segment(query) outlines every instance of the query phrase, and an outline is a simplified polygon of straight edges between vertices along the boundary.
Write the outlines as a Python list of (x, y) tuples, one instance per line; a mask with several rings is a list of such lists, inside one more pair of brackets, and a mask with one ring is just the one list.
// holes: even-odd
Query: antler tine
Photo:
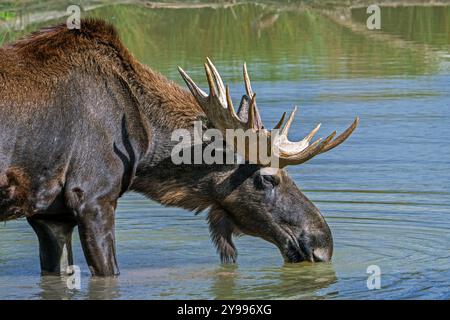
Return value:
[(255, 124), (255, 114), (256, 112), (255, 107), (256, 107), (255, 103), (256, 99), (256, 94), (254, 93), (251, 99), (250, 105), (249, 107), (248, 124), (250, 128), (254, 128)]
[(183, 79), (191, 92), (196, 99), (200, 105), (202, 101), (208, 97), (208, 96), (203, 90), (198, 87), (195, 83), (180, 66), (178, 66), (178, 70), (180, 73)]
[(210, 97), (212, 97), (216, 95), (214, 87), (215, 87), (213, 78), (211, 70), (208, 64), (206, 62), (204, 65), (207, 78), (209, 88), (210, 92)]
[(244, 61), (243, 68), (243, 73), (245, 86), (246, 92), (249, 98), (253, 96), (253, 92), (251, 86), (250, 80), (247, 69), (246, 63)]
[(227, 83), (226, 88), (226, 92), (227, 106), (232, 109), (234, 110), (234, 108), (230, 93), (229, 89), (229, 85)]
[(305, 141), (309, 143), (320, 128), (321, 127), (321, 123), (319, 123), (303, 140), (304, 141)]
[(276, 138), (278, 147), (282, 156), (291, 157), (289, 156), (294, 156), (298, 154), (308, 148), (310, 142), (315, 134), (320, 128), (320, 124), (315, 127), (306, 137), (301, 140), (297, 142), (293, 142), (289, 141), (287, 135), (289, 127), (292, 123), (294, 110), (288, 120), (288, 121), (284, 127), (282, 133)]
[[(247, 121), (249, 114), (249, 110), (250, 104), (246, 102), (245, 96), (249, 98), (247, 99), (252, 99), (254, 93), (251, 87), (250, 80), (247, 69), (246, 63), (244, 61), (243, 68), (243, 74), (246, 93), (242, 99), (238, 111), (239, 118), (243, 121)], [(264, 127), (259, 111), (255, 100), (254, 111), (254, 129), (256, 130), (263, 129)]]
[(286, 116), (286, 112), (284, 112), (281, 118), (278, 122), (273, 129), (274, 131), (274, 129), (278, 129), (281, 128), (281, 127), (284, 122), (285, 116)]
[(295, 116), (295, 114), (297, 110), (297, 106), (295, 106), (288, 119), (281, 132), (281, 135), (286, 136), (288, 135), (288, 132), (291, 125)]
[(321, 142), (320, 138), (301, 152), (295, 155), (287, 157), (280, 157), (280, 167), (284, 167), (288, 165), (297, 165), (305, 162), (309, 160), (315, 156), (321, 153), (321, 152), (329, 143), (333, 139), (336, 134), (336, 132), (331, 133), (326, 139)]
[(356, 117), (353, 123), (340, 135), (335, 139), (329, 143), (324, 148), (320, 153), (323, 153), (328, 151), (336, 147), (347, 139), (353, 132), (356, 128), (359, 123), (359, 117)]
[(218, 95), (222, 102), (225, 102), (225, 87), (220, 75), (216, 68), (210, 59), (207, 56), (206, 60), (209, 67), (212, 72), (213, 78), (217, 87), (218, 91)]
[(227, 107), (231, 117), (237, 120), (239, 120), (239, 118), (236, 113), (234, 108), (230, 93), (228, 84), (227, 86), (226, 84), (226, 91)]

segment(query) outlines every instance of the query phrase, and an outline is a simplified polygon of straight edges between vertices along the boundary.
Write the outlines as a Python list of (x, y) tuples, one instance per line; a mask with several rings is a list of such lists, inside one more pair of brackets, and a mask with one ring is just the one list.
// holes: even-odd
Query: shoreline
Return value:
[[(212, 2), (213, 1), (197, 2), (186, 2), (172, 1), (168, 2), (139, 0), (120, 0), (116, 1), (105, 2), (93, 1), (82, 7), (83, 12), (91, 11), (102, 7), (114, 5), (135, 5), (150, 9), (169, 9), (173, 10), (184, 9), (202, 9), (206, 8), (217, 9), (224, 9), (251, 3), (255, 5), (268, 6), (272, 6), (282, 11), (305, 9), (315, 10), (324, 13), (334, 10), (340, 12), (344, 15), (354, 9), (364, 8), (373, 3), (373, 1), (332, 1), (322, 2), (314, 1), (307, 3), (300, 1), (291, 2), (259, 1), (256, 2), (228, 0)], [(0, 20), (0, 32), (20, 31), (33, 24), (42, 23), (68, 16), (66, 11), (57, 9), (58, 5), (55, 3), (53, 8), (42, 11), (39, 11), (39, 6), (30, 6), (29, 3), (21, 3), (21, 5), (7, 9), (0, 9), (0, 18), (3, 13), (6, 18)], [(382, 0), (377, 3), (380, 7), (397, 7), (418, 6), (435, 7), (450, 6), (450, 3), (441, 1), (419, 1), (415, 0), (411, 1), (390, 1)]]

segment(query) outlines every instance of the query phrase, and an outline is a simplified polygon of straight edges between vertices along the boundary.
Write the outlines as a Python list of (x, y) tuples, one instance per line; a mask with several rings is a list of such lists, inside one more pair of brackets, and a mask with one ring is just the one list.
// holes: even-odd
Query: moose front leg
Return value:
[(36, 215), (26, 219), (29, 223), (37, 235), (39, 242), (40, 262), (42, 274), (46, 275), (50, 274), (59, 275), (67, 272), (67, 267), (73, 264), (72, 246), (71, 244), (73, 228), (75, 227), (76, 223), (74, 220), (69, 218), (65, 219), (58, 217), (54, 218), (45, 216)]
[(92, 204), (86, 204), (80, 211), (77, 218), (80, 239), (86, 260), (90, 270), (93, 276), (111, 276), (118, 275), (119, 271), (117, 263), (115, 245), (114, 220), (116, 201), (98, 201)]

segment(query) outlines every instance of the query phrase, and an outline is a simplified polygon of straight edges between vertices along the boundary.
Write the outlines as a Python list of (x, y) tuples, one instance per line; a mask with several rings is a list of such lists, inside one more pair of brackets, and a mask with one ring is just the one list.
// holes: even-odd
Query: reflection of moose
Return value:
[[(198, 211), (209, 208), (208, 219), (212, 238), (224, 262), (235, 261), (237, 254), (231, 235), (241, 233), (260, 237), (276, 245), (287, 262), (329, 260), (332, 254), (332, 237), (328, 226), (319, 211), (299, 190), (283, 169), (273, 169), (270, 175), (262, 175), (260, 164), (222, 165), (174, 165), (169, 157), (173, 144), (169, 138), (175, 128), (190, 128), (193, 122), (208, 116), (208, 126), (222, 130), (226, 128), (243, 128), (255, 130), (260, 134), (271, 135), (262, 126), (248, 77), (245, 71), (247, 93), (236, 116), (230, 99), (214, 66), (209, 61), (206, 67), (210, 88), (209, 96), (199, 89), (185, 73), (181, 71), (193, 95), (136, 61), (121, 43), (114, 29), (102, 21), (82, 21), (81, 30), (69, 30), (63, 25), (45, 29), (0, 50), (0, 221), (26, 216), (38, 237), (42, 272), (59, 273), (72, 263), (71, 239), (73, 228), (77, 226), (86, 260), (93, 275), (113, 275), (119, 273), (116, 260), (114, 226), (114, 215), (118, 198), (129, 189), (142, 193), (163, 204)], [(358, 121), (333, 141), (334, 134), (321, 142), (309, 143), (315, 130), (300, 143), (287, 141), (287, 132), (293, 119), (292, 114), (282, 130), (282, 140), (279, 144), (281, 166), (299, 164), (342, 143), (356, 127)]]
[(317, 296), (317, 294), (320, 290), (328, 287), (337, 281), (336, 274), (331, 264), (321, 264), (320, 266), (306, 265), (299, 266), (287, 264), (280, 268), (272, 268), (254, 269), (260, 274), (269, 274), (270, 276), (265, 279), (264, 283), (258, 285), (252, 282), (252, 285), (248, 285), (247, 281), (252, 281), (244, 278), (235, 265), (224, 265), (215, 270), (214, 277), (210, 291), (214, 298), (220, 300), (232, 299), (236, 297), (248, 299), (310, 299)]
[(258, 40), (261, 36), (261, 31), (272, 27), (278, 19), (280, 14), (276, 13), (267, 13), (269, 14), (262, 15), (252, 22), (252, 29), (256, 32)]

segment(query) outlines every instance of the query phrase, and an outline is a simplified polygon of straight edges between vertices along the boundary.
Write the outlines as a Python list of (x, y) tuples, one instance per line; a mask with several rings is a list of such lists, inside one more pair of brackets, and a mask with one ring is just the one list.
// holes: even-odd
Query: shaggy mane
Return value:
[[(158, 126), (174, 128), (185, 127), (189, 125), (203, 113), (193, 97), (188, 91), (158, 73), (143, 65), (134, 57), (122, 43), (116, 29), (110, 24), (102, 20), (94, 19), (81, 19), (81, 29), (68, 29), (65, 23), (56, 26), (42, 29), (12, 43), (0, 48), (0, 79), (4, 84), (5, 94), (9, 95), (19, 87), (26, 88), (28, 92), (37, 92), (42, 96), (44, 91), (50, 92), (64, 81), (69, 73), (78, 71), (99, 74), (103, 77), (117, 76), (127, 83), (132, 93), (140, 104), (144, 113), (148, 115), (151, 121)], [(17, 93), (16, 97), (10, 97), (12, 101), (20, 98), (23, 91)]]
[(45, 51), (53, 48), (58, 49), (65, 48), (69, 45), (75, 44), (79, 41), (85, 40), (106, 42), (112, 44), (116, 44), (120, 43), (118, 33), (114, 26), (104, 20), (98, 19), (81, 19), (81, 29), (68, 29), (65, 23), (60, 24), (52, 27), (43, 28), (34, 32), (29, 35), (17, 40), (8, 46), (20, 50), (30, 50)]

